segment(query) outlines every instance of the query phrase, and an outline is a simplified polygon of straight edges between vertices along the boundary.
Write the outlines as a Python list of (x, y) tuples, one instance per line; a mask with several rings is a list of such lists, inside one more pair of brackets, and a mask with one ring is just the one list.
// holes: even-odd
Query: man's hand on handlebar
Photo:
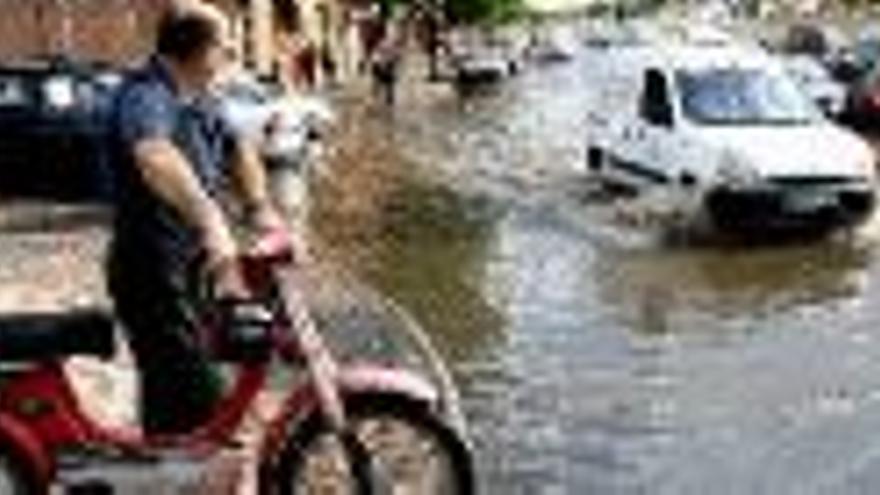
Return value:
[(271, 232), (287, 229), (287, 225), (283, 217), (275, 207), (268, 202), (260, 204), (252, 209), (249, 213), (248, 217), (248, 222), (253, 230), (259, 235), (266, 232)]
[(217, 222), (203, 233), (204, 268), (211, 280), (216, 297), (247, 298), (250, 292), (242, 272), (242, 258), (261, 259), (271, 263), (280, 262), (302, 261), (308, 258), (305, 243), (289, 230), (287, 223), (274, 207), (268, 204), (250, 211), (247, 220), (248, 232), (244, 240), (237, 239), (227, 224)]
[(249, 222), (254, 234), (248, 247), (247, 254), (259, 257), (277, 257), (283, 251), (287, 253), (287, 257), (294, 261), (301, 262), (309, 259), (309, 254), (306, 243), (299, 233), (291, 231), (288, 223), (275, 207), (270, 204), (266, 204), (253, 210), (249, 216)]
[(203, 237), (203, 247), (205, 255), (205, 264), (204, 268), (211, 280), (215, 294), (219, 297), (229, 297), (242, 298), (248, 295), (248, 290), (241, 272), (239, 264), (239, 250), (236, 242), (228, 228), (218, 228)]

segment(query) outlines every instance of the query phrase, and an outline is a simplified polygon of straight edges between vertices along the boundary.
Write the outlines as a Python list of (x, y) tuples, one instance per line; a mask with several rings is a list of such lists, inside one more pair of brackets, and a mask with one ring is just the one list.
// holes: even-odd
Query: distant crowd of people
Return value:
[[(351, 62), (350, 69), (371, 79), (376, 98), (389, 106), (394, 106), (402, 67), (403, 55), (408, 41), (408, 35), (412, 34), (415, 42), (429, 55), (430, 77), (434, 77), (437, 71), (435, 55), (441, 45), (440, 24), (432, 16), (407, 14), (392, 17), (385, 13), (374, 11), (359, 11), (350, 14), (346, 24), (353, 30), (350, 42), (356, 45), (357, 59)], [(297, 29), (291, 34), (284, 50), (280, 68), (287, 73), (281, 75), (297, 90), (311, 90), (321, 85), (334, 84), (343, 74), (346, 66), (336, 59), (337, 53), (327, 39), (315, 42)]]

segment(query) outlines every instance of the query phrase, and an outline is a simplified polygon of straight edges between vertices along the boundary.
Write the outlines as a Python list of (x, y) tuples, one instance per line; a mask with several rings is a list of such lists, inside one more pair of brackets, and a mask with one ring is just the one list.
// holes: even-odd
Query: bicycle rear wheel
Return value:
[(346, 398), (346, 411), (358, 444), (353, 455), (345, 451), (320, 416), (310, 418), (290, 436), (278, 463), (274, 478), (275, 492), (279, 495), (342, 494), (363, 495), (409, 494), (418, 495), (471, 495), (474, 491), (474, 476), (470, 453), (458, 435), (422, 404), (402, 396), (373, 394)]

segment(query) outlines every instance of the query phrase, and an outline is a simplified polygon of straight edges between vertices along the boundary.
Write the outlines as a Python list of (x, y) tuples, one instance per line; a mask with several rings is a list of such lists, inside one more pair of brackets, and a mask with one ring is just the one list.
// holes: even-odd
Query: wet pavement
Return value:
[(880, 273), (874, 228), (854, 238), (785, 246), (732, 246), (668, 241), (661, 227), (620, 221), (635, 205), (597, 200), (594, 187), (575, 172), (583, 151), (583, 104), (589, 96), (588, 76), (596, 62), (584, 54), (572, 64), (532, 68), (505, 87), (463, 102), (441, 91), (408, 97), (392, 118), (377, 109), (359, 121), (366, 148), (383, 142), (384, 153), (356, 155), (396, 181), (348, 216), (344, 228), (334, 227), (332, 214), (317, 222), (343, 260), (413, 313), (440, 346), (459, 379), (477, 450), (482, 487), (487, 494), (669, 493), (872, 493), (880, 482), (880, 346), (875, 341), (880, 315)]
[[(596, 62), (585, 54), (571, 64), (532, 68), (500, 89), (460, 101), (442, 87), (412, 87), (393, 116), (379, 108), (349, 105), (326, 171), (319, 176), (314, 218), (316, 250), (397, 301), (424, 326), (447, 359), (459, 383), (476, 449), (483, 494), (730, 494), (874, 493), (880, 483), (880, 344), (875, 334), (880, 322), (880, 261), (874, 226), (856, 238), (789, 246), (731, 246), (669, 241), (661, 225), (628, 222), (644, 205), (604, 200), (576, 170), (583, 153), (583, 107), (589, 96), (588, 76)], [(4, 310), (102, 301), (100, 258), (105, 238), (100, 219), (78, 210), (51, 211), (4, 205), (1, 216), (0, 306)]]

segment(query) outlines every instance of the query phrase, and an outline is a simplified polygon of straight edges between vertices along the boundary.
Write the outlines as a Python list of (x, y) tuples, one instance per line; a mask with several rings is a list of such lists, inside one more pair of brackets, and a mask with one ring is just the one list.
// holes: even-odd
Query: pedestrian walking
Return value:
[(374, 91), (389, 108), (395, 105), (397, 88), (401, 59), (401, 52), (400, 45), (393, 36), (386, 34), (374, 52), (371, 66), (374, 85)]
[(322, 43), (319, 56), (322, 77), (324, 84), (332, 86), (337, 82), (337, 64), (330, 45), (327, 41)]
[(297, 36), (293, 44), (290, 56), (294, 59), (291, 64), (291, 68), (293, 72), (291, 79), (296, 82), (297, 86), (301, 89), (310, 90), (315, 88), (317, 81), (318, 59), (318, 54), (313, 42), (302, 36)]

